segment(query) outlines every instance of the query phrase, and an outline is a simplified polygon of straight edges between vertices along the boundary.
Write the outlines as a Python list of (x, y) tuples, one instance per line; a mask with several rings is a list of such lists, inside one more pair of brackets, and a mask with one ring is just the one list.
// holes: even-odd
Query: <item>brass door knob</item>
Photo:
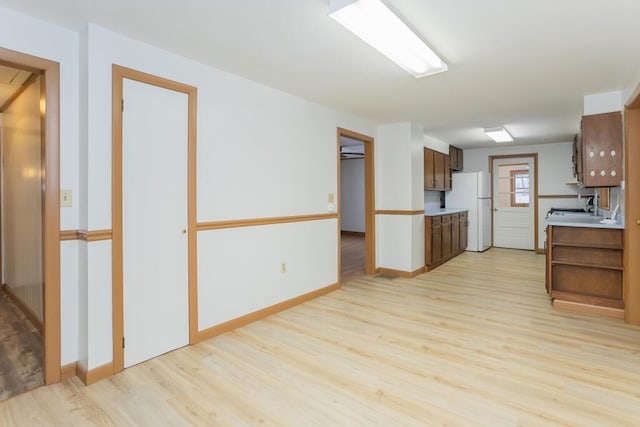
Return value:
[(637, 225), (640, 225), (640, 219), (637, 219), (636, 222)]

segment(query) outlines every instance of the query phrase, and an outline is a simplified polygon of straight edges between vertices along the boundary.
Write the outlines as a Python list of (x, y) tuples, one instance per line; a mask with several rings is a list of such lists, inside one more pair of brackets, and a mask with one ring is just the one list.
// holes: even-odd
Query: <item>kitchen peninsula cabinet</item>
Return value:
[(561, 301), (618, 309), (624, 309), (622, 286), (623, 262), (623, 230), (592, 227), (580, 227), (549, 225), (547, 229), (547, 260), (546, 283), (547, 291), (554, 302)]
[(468, 216), (466, 210), (441, 209), (430, 212), (425, 212), (425, 263), (427, 271), (432, 269), (451, 259), (465, 251), (468, 239)]

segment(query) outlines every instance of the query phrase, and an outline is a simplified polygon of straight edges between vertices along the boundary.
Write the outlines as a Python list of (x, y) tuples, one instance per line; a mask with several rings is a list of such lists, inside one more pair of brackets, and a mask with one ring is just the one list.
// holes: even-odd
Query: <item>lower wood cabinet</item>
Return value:
[(547, 226), (547, 260), (546, 283), (548, 293), (553, 299), (619, 309), (624, 308), (622, 283), (623, 279), (623, 230), (618, 229), (586, 228), (555, 226)]
[(427, 271), (432, 269), (463, 252), (466, 249), (468, 240), (468, 216), (466, 211), (460, 213), (450, 214), (446, 214), (435, 216), (425, 216), (425, 263)]

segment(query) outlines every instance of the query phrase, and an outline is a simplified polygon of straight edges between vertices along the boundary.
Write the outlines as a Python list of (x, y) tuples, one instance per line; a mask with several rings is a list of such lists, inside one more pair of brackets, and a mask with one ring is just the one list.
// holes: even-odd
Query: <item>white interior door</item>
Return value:
[(493, 181), (494, 209), (493, 216), (494, 230), (493, 234), (494, 246), (498, 247), (534, 250), (534, 184), (535, 180), (533, 158), (507, 158), (507, 159), (493, 159)]
[(124, 353), (124, 366), (128, 367), (188, 344), (189, 335), (188, 312), (188, 292), (187, 211), (188, 96), (182, 93), (135, 81), (123, 79), (124, 112), (123, 116), (123, 305), (125, 346)]

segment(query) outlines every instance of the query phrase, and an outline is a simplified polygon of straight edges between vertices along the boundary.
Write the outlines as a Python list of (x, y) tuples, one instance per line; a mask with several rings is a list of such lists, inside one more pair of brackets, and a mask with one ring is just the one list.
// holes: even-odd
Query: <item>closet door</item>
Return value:
[(128, 367), (188, 344), (189, 336), (188, 293), (187, 184), (188, 116), (188, 98), (186, 94), (131, 80), (125, 78), (123, 82), (123, 139), (122, 146), (123, 168), (123, 264), (124, 366)]

